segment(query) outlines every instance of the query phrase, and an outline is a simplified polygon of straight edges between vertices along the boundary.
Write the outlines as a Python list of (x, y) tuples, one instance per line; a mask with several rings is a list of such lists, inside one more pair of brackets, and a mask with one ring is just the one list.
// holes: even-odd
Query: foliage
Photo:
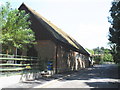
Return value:
[(101, 56), (94, 56), (94, 60), (96, 64), (99, 64), (102, 59)]
[(101, 52), (99, 47), (93, 49), (95, 55), (96, 54), (100, 54)]
[(103, 59), (103, 61), (108, 62), (113, 61), (112, 55), (110, 54), (104, 54)]
[(110, 18), (109, 16), (108, 20), (111, 24), (110, 28), (109, 29), (109, 36), (110, 46), (112, 50), (112, 52), (111, 52), (113, 56), (113, 58), (116, 63), (120, 63), (120, 1), (118, 2), (112, 2), (112, 6), (110, 10)]
[(94, 51), (87, 48), (85, 49), (88, 51), (93, 55), (94, 53)]
[(2, 32), (2, 34), (0, 34), (0, 44), (1, 42), (6, 49), (11, 49), (12, 47), (19, 48), (24, 48), (27, 44), (27, 46), (33, 44), (34, 44), (35, 38), (33, 31), (29, 28), (30, 24), (31, 24), (29, 20), (28, 21), (29, 15), (30, 14), (26, 14), (25, 11), (21, 10), (23, 11), (20, 11), (16, 9), (12, 10), (14, 9), (11, 9), (10, 3), (7, 2), (6, 4), (1, 6), (0, 9), (0, 22), (2, 22), (0, 26), (1, 27), (0, 29)]
[(102, 62), (112, 62), (113, 60), (113, 58), (110, 52), (111, 52), (111, 50), (107, 48), (102, 47), (98, 47), (93, 49), (94, 53), (94, 59), (97, 63)]

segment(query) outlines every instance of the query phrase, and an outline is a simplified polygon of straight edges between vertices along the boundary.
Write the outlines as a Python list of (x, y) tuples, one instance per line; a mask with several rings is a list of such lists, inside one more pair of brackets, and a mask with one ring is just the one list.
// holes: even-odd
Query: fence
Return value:
[(1, 75), (6, 75), (17, 74), (21, 74), (29, 72), (36, 72), (40, 70), (40, 61), (39, 63), (40, 60), (36, 57), (22, 56), (18, 55), (14, 55), (0, 54), (0, 69)]

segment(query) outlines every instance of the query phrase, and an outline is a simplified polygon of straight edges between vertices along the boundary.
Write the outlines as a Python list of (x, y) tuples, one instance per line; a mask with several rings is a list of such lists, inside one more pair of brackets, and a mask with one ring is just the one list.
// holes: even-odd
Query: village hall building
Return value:
[(29, 7), (23, 3), (22, 4), (19, 8), (19, 10), (25, 10), (25, 12), (30, 14), (30, 18), (29, 19), (31, 22), (30, 28), (32, 29), (35, 34), (35, 36), (37, 44), (36, 43), (33, 47), (29, 48), (27, 52), (26, 51), (26, 55), (31, 56), (35, 56), (39, 58), (41, 64), (39, 65), (45, 69), (47, 69), (47, 64), (49, 63), (47, 62), (52, 63), (52, 69), (54, 73), (59, 73), (68, 71), (79, 70), (83, 68), (89, 67), (89, 63), (90, 63), (89, 59), (90, 55), (89, 52), (84, 49), (77, 41), (60, 29), (49, 21), (34, 10)]

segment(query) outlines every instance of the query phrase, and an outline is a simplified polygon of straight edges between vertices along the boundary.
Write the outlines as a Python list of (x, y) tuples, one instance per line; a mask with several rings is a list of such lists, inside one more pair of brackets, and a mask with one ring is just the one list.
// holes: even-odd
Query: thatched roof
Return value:
[[(53, 35), (51, 36), (54, 36), (55, 39), (73, 48), (74, 48), (74, 50), (83, 54), (88, 55), (90, 54), (75, 40), (63, 31), (59, 28), (53, 24), (49, 21), (34, 10), (27, 6), (23, 3), (22, 4), (19, 8), (19, 10), (25, 10), (26, 11), (27, 9), (27, 13), (33, 14), (31, 15), (33, 16), (37, 19), (40, 24), (43, 24), (41, 25), (45, 27), (47, 31), (46, 32), (48, 31), (49, 32)], [(31, 16), (30, 17), (31, 19)]]

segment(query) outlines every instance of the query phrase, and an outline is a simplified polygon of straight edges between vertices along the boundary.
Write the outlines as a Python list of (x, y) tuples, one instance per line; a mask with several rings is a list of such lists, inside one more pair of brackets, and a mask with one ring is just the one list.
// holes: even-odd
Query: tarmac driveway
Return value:
[[(68, 72), (60, 74), (57, 74), (50, 78), (43, 78), (36, 80), (32, 81), (28, 81), (20, 83), (15, 84), (7, 87), (8, 88), (120, 88), (120, 80), (118, 76), (119, 76), (118, 73), (118, 69), (117, 65), (113, 64), (104, 64), (102, 65), (95, 65), (94, 67), (88, 68), (74, 72)], [(7, 90), (6, 88), (5, 90)]]
[(93, 67), (84, 69), (77, 72), (75, 72), (71, 74), (70, 72), (70, 74), (68, 73), (63, 74), (64, 76), (67, 75), (67, 77), (65, 77), (62, 79), (56, 81), (50, 84), (47, 84), (41, 87), (37, 87), (40, 88), (120, 88), (120, 81), (118, 75), (118, 67), (114, 64), (104, 64), (102, 65), (96, 65)]

